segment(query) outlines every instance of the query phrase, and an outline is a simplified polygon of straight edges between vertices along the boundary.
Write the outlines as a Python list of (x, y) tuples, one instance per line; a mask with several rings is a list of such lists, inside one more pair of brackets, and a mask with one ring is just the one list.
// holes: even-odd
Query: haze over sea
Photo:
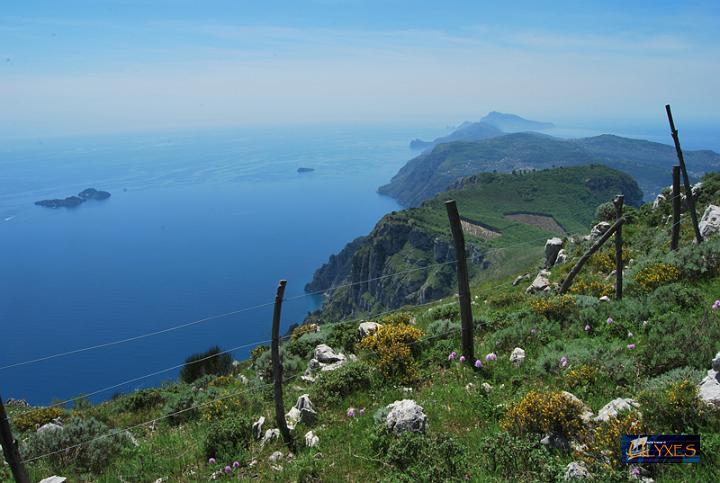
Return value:
[[(378, 186), (387, 182), (412, 155), (407, 142), (416, 136), (428, 139), (447, 133), (436, 125), (349, 125), (243, 128), (211, 131), (135, 134), (6, 142), (0, 149), (0, 320), (1, 328), (0, 367), (32, 359), (156, 331), (209, 316), (272, 302), (279, 278), (288, 279), (287, 298), (301, 295), (314, 270), (352, 239), (368, 232), (381, 216), (400, 207), (392, 200), (375, 194)], [(24, 398), (35, 405), (72, 397), (182, 363), (188, 355), (218, 344), (224, 349), (269, 339), (272, 307), (267, 306), (149, 338), (1, 371), (3, 397)], [(89, 187), (110, 191), (113, 197), (103, 202), (88, 201), (77, 209), (47, 209), (32, 205), (39, 199), (67, 197)], [(287, 302), (283, 308), (283, 331), (321, 303), (321, 297), (304, 297)], [(97, 395), (94, 401), (177, 377), (177, 369)], [(718, 148), (717, 137), (688, 136), (686, 148)], [(668, 143), (670, 138), (659, 130), (624, 129), (628, 133)], [(590, 135), (598, 132), (558, 130), (558, 135)], [(247, 358), (250, 347), (232, 353), (237, 360)], [(298, 167), (312, 167), (316, 171), (299, 175)]]

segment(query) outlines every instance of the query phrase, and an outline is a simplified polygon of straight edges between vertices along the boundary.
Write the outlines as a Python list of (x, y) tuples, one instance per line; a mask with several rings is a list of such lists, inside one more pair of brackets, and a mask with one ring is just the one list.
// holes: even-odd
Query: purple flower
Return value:
[(232, 472), (232, 468), (230, 466), (226, 466), (224, 469), (224, 471), (226, 474), (230, 474)]
[(450, 361), (454, 361), (457, 356), (456, 352), (454, 351), (453, 351), (449, 354), (448, 359)]
[(474, 366), (474, 367), (478, 369), (482, 367), (482, 363), (479, 359), (475, 361)]
[(632, 343), (627, 345), (627, 349), (632, 350), (634, 350), (636, 348), (636, 344)]
[(238, 461), (234, 461), (232, 466), (235, 470), (236, 469), (240, 467), (240, 463)]
[(461, 356), (459, 360), (460, 360), (461, 363), (464, 363), (466, 360), (465, 356), (463, 356), (465, 355)]
[(712, 310), (718, 311), (716, 310), (720, 309), (720, 300), (716, 300), (713, 304), (712, 306)]
[(493, 351), (485, 356), (485, 358), (487, 362), (491, 362), (497, 360), (497, 356)]
[(355, 417), (356, 413), (355, 412), (355, 408), (351, 407), (347, 409), (347, 417), (351, 418)]
[(614, 322), (615, 321), (611, 318), (613, 317), (608, 317), (607, 322), (607, 324), (613, 324)]
[(591, 325), (590, 324), (586, 324), (584, 328), (584, 329), (586, 332), (590, 332), (592, 329)]
[(566, 356), (562, 356), (560, 359), (560, 367), (563, 368), (567, 366), (568, 364), (568, 360)]
[(210, 465), (215, 465), (216, 463), (216, 459), (214, 458), (209, 458), (208, 463)]
[(641, 471), (639, 467), (634, 467), (632, 468), (631, 468), (630, 472), (629, 472), (631, 476), (637, 478), (641, 475)]

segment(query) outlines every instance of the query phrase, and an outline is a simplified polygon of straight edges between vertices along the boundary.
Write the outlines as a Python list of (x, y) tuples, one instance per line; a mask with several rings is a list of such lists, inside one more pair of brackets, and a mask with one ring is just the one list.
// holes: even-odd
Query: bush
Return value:
[(438, 320), (430, 323), (426, 328), (426, 337), (429, 339), (445, 339), (456, 336), (460, 333), (461, 327), (461, 323), (458, 321), (442, 320)]
[(415, 318), (412, 313), (408, 312), (400, 311), (402, 312), (397, 312), (386, 315), (380, 318), (377, 322), (383, 325), (390, 324), (406, 324), (410, 325)]
[(291, 337), (291, 341), (295, 341), (301, 337), (305, 334), (311, 333), (315, 333), (319, 331), (318, 325), (313, 323), (307, 324), (308, 323), (297, 326), (292, 332)]
[(225, 397), (221, 399), (216, 399), (206, 403), (200, 408), (201, 412), (201, 419), (208, 422), (222, 419), (232, 414), (239, 414), (247, 411), (249, 406), (248, 400), (243, 393), (230, 397)]
[(241, 416), (232, 416), (215, 421), (208, 428), (204, 443), (204, 449), (206, 458), (215, 458), (220, 461), (242, 461), (246, 460), (248, 456), (247, 449), (252, 439), (252, 427), (253, 421), (249, 417)]
[(20, 432), (35, 431), (40, 427), (56, 419), (65, 415), (65, 411), (59, 407), (46, 407), (44, 408), (31, 409), (26, 412), (16, 415), (12, 419), (14, 425)]
[(459, 319), (460, 315), (459, 303), (454, 302), (434, 307), (428, 310), (426, 316), (431, 320), (439, 320), (444, 319), (455, 320)]
[(572, 294), (592, 296), (599, 298), (605, 296), (611, 296), (615, 293), (615, 289), (614, 285), (608, 282), (597, 280), (580, 279), (574, 282), (568, 291)]
[(582, 431), (584, 426), (580, 416), (583, 411), (582, 404), (572, 400), (561, 392), (550, 392), (542, 393), (535, 391), (529, 391), (523, 399), (509, 408), (501, 422), (501, 428), (515, 435), (524, 435), (529, 433), (540, 434), (554, 433), (569, 438), (576, 438)]
[(487, 305), (493, 308), (503, 308), (522, 303), (522, 302), (526, 301), (528, 297), (522, 292), (507, 292), (505, 293), (500, 293), (493, 295), (489, 296), (486, 300)]
[(311, 400), (326, 404), (336, 403), (356, 391), (370, 387), (372, 380), (371, 376), (372, 370), (367, 363), (359, 362), (349, 362), (332, 371), (321, 372), (313, 387), (313, 396)]
[(598, 461), (608, 460), (611, 465), (615, 467), (620, 467), (622, 458), (620, 441), (622, 435), (630, 435), (643, 434), (647, 432), (641, 421), (639, 413), (634, 411), (624, 414), (619, 414), (618, 417), (612, 417), (607, 421), (602, 423), (594, 432), (593, 437), (588, 445), (588, 452), (593, 455)]
[(332, 328), (327, 338), (327, 345), (342, 352), (349, 353), (353, 353), (355, 349), (355, 345), (358, 339), (358, 323), (354, 322), (343, 322), (341, 323), (332, 324)]
[(188, 390), (177, 394), (172, 394), (167, 400), (163, 409), (163, 416), (171, 426), (177, 426), (198, 418), (199, 412), (196, 406), (196, 401), (193, 393)]
[(697, 280), (714, 276), (720, 275), (720, 237), (706, 239), (701, 245), (692, 244), (682, 247), (679, 250), (671, 252), (665, 257), (665, 262), (681, 268), (682, 272), (682, 279)]
[[(279, 355), (283, 370), (283, 379), (285, 380), (302, 370), (307, 364), (306, 360), (290, 353), (287, 349), (285, 345), (279, 347)], [(273, 381), (272, 356), (270, 351), (265, 351), (257, 359), (255, 366), (258, 376), (264, 381)]]
[(489, 473), (494, 474), (507, 481), (557, 481), (562, 473), (564, 466), (559, 457), (553, 454), (546, 448), (538, 443), (537, 438), (532, 438), (525, 436), (514, 436), (506, 432), (501, 432), (484, 438), (480, 444), (480, 453), (482, 457), (482, 465)]
[(574, 297), (570, 295), (560, 295), (558, 296), (544, 297), (536, 298), (531, 301), (531, 307), (537, 314), (541, 315), (550, 320), (566, 320), (575, 313), (577, 308)]
[(184, 366), (180, 373), (180, 379), (186, 383), (190, 383), (207, 374), (218, 375), (226, 375), (231, 373), (232, 369), (232, 358), (230, 354), (226, 353), (223, 354), (220, 347), (216, 346), (203, 353), (194, 354), (187, 358)]
[(676, 311), (679, 309), (693, 309), (704, 304), (704, 295), (702, 291), (694, 287), (681, 283), (673, 283), (668, 285), (664, 285), (658, 288), (647, 297), (646, 306), (650, 307), (654, 313), (661, 314), (671, 311)]
[(153, 389), (143, 389), (124, 396), (120, 398), (116, 406), (120, 412), (137, 412), (155, 408), (164, 403), (164, 398), (160, 391)]
[(316, 346), (325, 342), (326, 337), (324, 333), (320, 332), (307, 332), (296, 339), (292, 340), (287, 344), (286, 348), (289, 353), (304, 359), (309, 359), (312, 355)]
[(584, 364), (569, 370), (565, 373), (564, 378), (566, 386), (571, 389), (593, 385), (596, 381), (598, 374), (598, 369), (594, 366)]
[(674, 282), (680, 279), (681, 272), (676, 266), (665, 263), (659, 263), (643, 268), (636, 273), (633, 280), (646, 292), (650, 292), (662, 285)]
[(257, 361), (260, 356), (264, 353), (270, 350), (269, 346), (265, 345), (258, 345), (252, 349), (250, 353), (251, 359), (251, 364), (254, 368), (255, 366)]
[(643, 422), (647, 424), (650, 430), (656, 433), (664, 432), (676, 433), (695, 432), (699, 427), (701, 420), (701, 402), (698, 397), (698, 390), (695, 382), (686, 380), (668, 383), (655, 389), (648, 389), (641, 392), (638, 399), (642, 409)]
[(375, 355), (374, 363), (385, 376), (402, 382), (414, 382), (418, 376), (414, 354), (418, 348), (412, 346), (423, 336), (423, 332), (417, 328), (404, 324), (395, 325), (383, 325), (374, 333), (362, 339), (359, 345), (360, 348), (371, 352)]
[(25, 456), (27, 460), (48, 453), (47, 459), (55, 471), (64, 471), (73, 466), (82, 471), (88, 471), (99, 472), (104, 469), (110, 460), (117, 455), (120, 451), (129, 441), (128, 433), (110, 431), (107, 426), (92, 418), (83, 419), (73, 418), (62, 429), (50, 430), (32, 434), (28, 441)]
[(371, 438), (372, 450), (396, 471), (391, 476), (392, 481), (406, 481), (410, 482), (421, 481), (444, 481), (458, 479), (465, 475), (466, 449), (451, 436), (444, 435), (429, 435), (412, 432), (405, 432), (396, 436), (383, 427), (379, 427)]
[(606, 202), (597, 206), (595, 213), (595, 222), (614, 222), (616, 219), (616, 212), (614, 204), (611, 202)]
[(584, 365), (597, 367), (599, 376), (606, 377), (616, 385), (628, 385), (636, 379), (636, 365), (632, 353), (626, 349), (626, 341), (619, 343), (611, 344), (606, 340), (602, 340), (594, 337), (569, 341), (556, 340), (550, 343), (544, 348), (536, 363), (537, 369), (542, 373), (559, 373), (562, 369), (559, 364), (561, 357), (566, 357), (568, 361), (567, 372)]

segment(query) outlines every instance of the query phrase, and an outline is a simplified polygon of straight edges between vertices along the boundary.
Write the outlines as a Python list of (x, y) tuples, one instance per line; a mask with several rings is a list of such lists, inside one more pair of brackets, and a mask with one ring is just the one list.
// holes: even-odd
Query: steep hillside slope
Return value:
[[(458, 141), (451, 143), (438, 145), (432, 151), (424, 153), (409, 161), (392, 179), (390, 183), (379, 188), (379, 193), (391, 196), (406, 206), (416, 206), (446, 189), (458, 178), (480, 172), (525, 170), (598, 163), (620, 170), (635, 177), (648, 199), (667, 185), (671, 166), (677, 162), (674, 147), (663, 144), (608, 135), (574, 140), (565, 140), (535, 133), (517, 133), (475, 142)], [(710, 151), (685, 151), (688, 168), (695, 179), (704, 172), (720, 169), (720, 154)]]
[[(310, 291), (328, 290), (329, 296), (320, 314), (322, 318), (339, 317), (426, 302), (452, 293), (455, 282), (454, 263), (455, 256), (443, 201), (451, 198), (456, 200), (461, 214), (470, 224), (465, 232), (473, 275), (492, 268), (508, 270), (513, 263), (512, 252), (518, 255), (517, 261), (530, 254), (535, 256), (547, 237), (554, 233), (546, 228), (521, 223), (506, 216), (515, 213), (545, 214), (569, 232), (579, 231), (592, 219), (595, 207), (618, 193), (624, 193), (629, 202), (639, 202), (642, 193), (632, 178), (617, 171), (599, 165), (578, 167), (553, 169), (514, 175), (486, 173), (460, 180), (453, 189), (420, 206), (385, 216), (364, 240), (353, 242), (316, 272), (312, 282), (306, 288)], [(336, 290), (331, 288), (342, 284), (353, 284)], [(367, 283), (360, 281), (378, 279)]]

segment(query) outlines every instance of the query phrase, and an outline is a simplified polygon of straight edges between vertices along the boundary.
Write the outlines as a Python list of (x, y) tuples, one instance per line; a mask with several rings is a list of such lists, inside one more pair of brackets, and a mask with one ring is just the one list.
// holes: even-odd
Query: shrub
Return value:
[(293, 330), (291, 336), (291, 340), (294, 341), (298, 339), (305, 334), (310, 333), (315, 333), (319, 331), (318, 325), (313, 323), (308, 325), (307, 323), (298, 326)]
[(446, 319), (444, 320), (437, 320), (429, 324), (426, 328), (426, 335), (428, 339), (445, 339), (456, 336), (460, 333), (461, 325), (460, 321), (451, 321)]
[(460, 318), (460, 314), (459, 303), (451, 303), (445, 304), (429, 309), (426, 315), (430, 320), (438, 320), (443, 319), (456, 320)]
[(616, 212), (614, 204), (611, 202), (606, 202), (597, 206), (595, 213), (595, 222), (614, 222), (616, 219)]
[(326, 343), (331, 347), (342, 352), (350, 353), (354, 352), (356, 343), (358, 339), (358, 334), (357, 330), (358, 324), (355, 322), (343, 322), (339, 323), (333, 324)]
[(680, 380), (655, 389), (649, 389), (641, 392), (638, 399), (642, 409), (643, 422), (647, 424), (651, 431), (657, 432), (668, 431), (674, 433), (682, 433), (697, 429), (701, 420), (701, 408), (696, 383), (686, 380)]
[(216, 399), (206, 403), (200, 408), (201, 412), (201, 419), (208, 422), (222, 419), (231, 414), (239, 414), (247, 411), (249, 405), (248, 400), (242, 393), (231, 397), (225, 397), (221, 399)]
[(418, 374), (414, 357), (413, 346), (423, 335), (422, 331), (414, 327), (404, 324), (384, 325), (374, 333), (362, 339), (359, 345), (362, 349), (370, 351), (375, 355), (374, 362), (380, 371), (387, 377), (404, 382), (411, 382), (417, 379)]
[(642, 434), (647, 431), (641, 421), (639, 413), (634, 410), (628, 413), (617, 415), (620, 417), (612, 417), (595, 429), (593, 436), (588, 445), (588, 452), (593, 455), (599, 460), (608, 460), (611, 465), (615, 467), (620, 467), (622, 458), (620, 441), (622, 435), (629, 435)]
[[(307, 364), (306, 360), (290, 353), (284, 345), (279, 348), (279, 355), (283, 370), (283, 379), (285, 380), (302, 370)], [(258, 376), (264, 381), (272, 381), (273, 377), (272, 360), (271, 351), (265, 351), (257, 359), (255, 366)]]
[(391, 434), (385, 427), (377, 428), (371, 439), (372, 449), (376, 454), (380, 454), (384, 461), (394, 469), (392, 480), (397, 481), (444, 481), (458, 479), (465, 475), (466, 448), (449, 435), (420, 434), (413, 432), (405, 432), (399, 435)]
[(572, 400), (561, 392), (550, 392), (542, 393), (535, 391), (530, 391), (518, 403), (511, 406), (507, 411), (501, 422), (501, 428), (516, 435), (522, 435), (530, 433), (544, 434), (553, 433), (569, 437), (577, 437), (583, 429), (583, 423), (580, 417), (583, 411), (582, 404)]
[(246, 460), (248, 455), (247, 449), (252, 439), (252, 427), (253, 421), (249, 417), (241, 416), (232, 416), (215, 421), (208, 428), (204, 443), (204, 449), (206, 458), (215, 458), (220, 461), (242, 461)]
[(599, 340), (593, 337), (568, 341), (557, 340), (550, 343), (544, 348), (536, 363), (536, 367), (540, 372), (551, 373), (560, 373), (559, 359), (565, 356), (569, 362), (568, 371), (583, 365), (595, 366), (598, 370), (598, 376), (606, 377), (618, 385), (628, 385), (636, 379), (636, 365), (633, 356), (627, 349), (625, 340), (611, 345), (607, 340)]
[(308, 359), (312, 354), (316, 346), (325, 342), (326, 336), (321, 332), (306, 332), (298, 338), (290, 341), (287, 345), (286, 348), (289, 353), (297, 356), (303, 359)]
[(397, 312), (386, 315), (379, 319), (377, 322), (383, 325), (388, 324), (411, 324), (415, 317), (409, 312), (400, 311), (402, 312)]
[(527, 300), (527, 296), (521, 292), (508, 292), (504, 293), (500, 293), (493, 295), (489, 296), (486, 300), (487, 305), (493, 308), (503, 308), (522, 303)]
[(267, 345), (258, 345), (252, 349), (250, 353), (251, 359), (251, 365), (254, 367), (259, 357), (264, 353), (270, 349)]
[(73, 417), (62, 429), (50, 430), (32, 434), (28, 440), (25, 455), (26, 459), (48, 454), (47, 459), (55, 471), (65, 471), (69, 467), (74, 466), (82, 471), (100, 472), (107, 464), (130, 441), (127, 433), (109, 431), (108, 427), (93, 418), (81, 419)]
[(167, 400), (163, 409), (163, 415), (170, 425), (177, 426), (198, 418), (199, 412), (196, 406), (196, 401), (194, 395), (189, 391), (184, 391), (177, 394), (172, 394)]
[(480, 453), (482, 457), (482, 466), (490, 473), (494, 474), (507, 481), (557, 481), (564, 467), (559, 457), (553, 454), (546, 448), (538, 443), (536, 438), (532, 438), (525, 436), (514, 436), (504, 431), (484, 438), (480, 444)]
[(572, 295), (560, 295), (558, 296), (544, 297), (536, 298), (531, 301), (531, 307), (537, 314), (541, 315), (550, 320), (565, 320), (575, 313), (576, 309), (576, 304)]
[(715, 276), (720, 274), (720, 238), (716, 237), (705, 240), (701, 245), (692, 244), (682, 247), (679, 250), (671, 252), (664, 258), (666, 262), (680, 268), (684, 279), (695, 280)]
[(187, 358), (184, 366), (180, 373), (180, 378), (183, 382), (188, 383), (192, 382), (207, 374), (220, 375), (228, 375), (232, 370), (232, 358), (230, 354), (226, 353), (223, 354), (219, 347), (216, 346), (203, 353), (194, 354)]
[(578, 367), (568, 370), (563, 377), (568, 388), (585, 387), (589, 385), (593, 385), (596, 381), (598, 374), (598, 369), (594, 366), (583, 364)]
[(614, 294), (615, 288), (611, 283), (598, 280), (591, 280), (581, 279), (574, 282), (572, 286), (570, 287), (569, 292), (573, 294), (584, 295), (596, 297), (610, 296)]
[(225, 375), (227, 376), (222, 376), (214, 377), (208, 382), (207, 387), (225, 387), (231, 385), (235, 382), (235, 378), (229, 375)]
[(39, 427), (51, 422), (56, 419), (65, 415), (65, 411), (59, 407), (46, 407), (44, 408), (31, 409), (21, 414), (16, 415), (12, 420), (14, 425), (18, 430), (23, 432), (28, 431), (36, 431)]
[(164, 403), (164, 398), (160, 391), (153, 389), (143, 389), (121, 397), (116, 406), (120, 412), (137, 412), (155, 408)]
[(371, 376), (372, 369), (365, 362), (349, 362), (332, 371), (321, 372), (313, 387), (313, 395), (312, 400), (327, 404), (331, 404), (339, 402), (340, 400), (356, 391), (370, 387), (372, 381)]
[(704, 295), (702, 291), (694, 287), (681, 283), (671, 283), (673, 284), (663, 285), (658, 288), (647, 297), (646, 306), (651, 308), (654, 313), (661, 314), (671, 311), (676, 311), (679, 309), (693, 309), (704, 304)]
[(646, 292), (650, 292), (660, 286), (679, 280), (681, 274), (679, 269), (673, 265), (665, 263), (657, 263), (659, 264), (650, 265), (638, 271), (634, 277), (635, 282)]

